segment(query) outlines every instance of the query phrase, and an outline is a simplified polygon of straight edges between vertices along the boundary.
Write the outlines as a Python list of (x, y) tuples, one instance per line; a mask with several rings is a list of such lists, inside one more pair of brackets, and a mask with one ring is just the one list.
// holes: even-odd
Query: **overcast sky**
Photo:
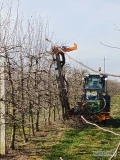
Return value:
[[(62, 42), (60, 43), (66, 42), (67, 45), (73, 45), (74, 41), (78, 46), (78, 50), (74, 52), (70, 52), (69, 55), (81, 61), (85, 64), (92, 68), (97, 70), (100, 65), (103, 69), (104, 64), (103, 57), (107, 58), (105, 70), (109, 73), (120, 74), (120, 50), (116, 49), (112, 49), (104, 46), (99, 43), (101, 42), (110, 45), (120, 47), (120, 32), (116, 30), (116, 26), (120, 30), (120, 0), (20, 0), (20, 5), (19, 10), (27, 17), (35, 15), (39, 15), (43, 18), (49, 19), (49, 30), (51, 34), (54, 33), (53, 40), (55, 42)], [(16, 5), (17, 0), (13, 0), (13, 10), (17, 11), (16, 10)]]

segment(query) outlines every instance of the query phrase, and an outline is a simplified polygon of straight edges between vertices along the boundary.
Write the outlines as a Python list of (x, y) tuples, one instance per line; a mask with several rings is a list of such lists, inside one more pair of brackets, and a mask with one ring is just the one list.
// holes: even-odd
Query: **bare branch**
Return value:
[(104, 44), (101, 42), (99, 43), (102, 44), (104, 46), (115, 49), (120, 49), (120, 47), (117, 47)]
[(120, 136), (120, 134), (114, 132), (103, 128), (94, 123), (92, 123), (88, 121), (82, 116), (81, 115), (82, 120), (86, 122), (86, 123), (91, 125), (97, 127), (97, 128), (109, 133), (111, 133), (117, 136)]
[(118, 150), (120, 147), (120, 141), (115, 151), (112, 155), (109, 160), (111, 160), (115, 157), (117, 156)]

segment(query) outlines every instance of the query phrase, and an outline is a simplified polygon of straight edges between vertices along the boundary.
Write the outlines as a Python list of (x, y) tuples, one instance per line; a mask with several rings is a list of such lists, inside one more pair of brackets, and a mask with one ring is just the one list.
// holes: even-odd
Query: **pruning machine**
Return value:
[[(84, 78), (84, 83), (83, 88), (85, 92), (84, 96), (84, 100), (81, 105), (79, 115), (83, 114), (87, 116), (89, 115), (90, 116), (94, 117), (99, 121), (110, 119), (110, 97), (107, 93), (106, 95), (107, 89), (107, 75), (99, 73), (97, 74), (85, 74), (83, 80)], [(52, 55), (53, 58), (54, 66), (56, 73), (56, 77), (58, 85), (60, 101), (61, 102), (63, 119), (66, 118), (67, 118), (68, 120), (69, 116), (74, 115), (75, 108), (70, 109), (68, 97), (68, 84), (62, 71), (62, 69), (65, 63), (65, 52), (69, 52), (77, 49), (77, 44), (73, 44), (75, 45), (72, 47), (61, 46), (61, 47), (54, 45), (51, 40), (45, 39), (53, 45), (52, 50), (49, 52), (48, 53)]]

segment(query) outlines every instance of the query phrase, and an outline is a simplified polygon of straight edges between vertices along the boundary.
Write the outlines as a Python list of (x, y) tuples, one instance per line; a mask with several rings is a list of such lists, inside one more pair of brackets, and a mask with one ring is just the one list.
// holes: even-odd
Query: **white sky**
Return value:
[[(66, 43), (66, 45), (73, 45), (74, 41), (78, 46), (78, 50), (68, 54), (73, 57), (81, 61), (85, 64), (92, 68), (97, 70), (100, 65), (103, 69), (104, 64), (102, 59), (106, 56), (106, 66), (105, 70), (109, 73), (120, 74), (120, 50), (116, 49), (112, 49), (104, 46), (99, 43), (101, 42), (110, 45), (120, 47), (120, 32), (116, 30), (115, 24), (120, 30), (120, 0), (20, 0), (20, 6), (19, 8), (20, 12), (23, 12), (24, 16), (28, 17), (36, 15), (36, 16), (40, 15), (42, 18), (46, 18), (50, 19), (49, 26), (50, 33), (54, 33), (53, 41), (56, 42)], [(13, 0), (13, 7), (14, 15), (16, 12), (17, 0)]]

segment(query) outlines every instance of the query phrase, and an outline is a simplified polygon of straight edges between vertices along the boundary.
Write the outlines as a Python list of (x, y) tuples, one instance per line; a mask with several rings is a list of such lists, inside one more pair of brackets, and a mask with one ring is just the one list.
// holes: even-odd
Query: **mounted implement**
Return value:
[[(52, 56), (53, 58), (54, 66), (56, 73), (56, 79), (58, 84), (59, 94), (61, 104), (62, 108), (62, 111), (63, 119), (67, 118), (68, 119), (70, 107), (69, 105), (68, 94), (68, 84), (66, 78), (65, 80), (65, 75), (63, 74), (62, 69), (65, 63), (65, 52), (69, 52), (77, 49), (77, 43), (76, 45), (75, 42), (73, 47), (60, 46), (62, 47), (56, 46), (53, 44), (53, 48), (52, 48), (51, 52), (49, 52)], [(52, 42), (47, 39), (46, 40), (48, 41), (52, 43)]]

